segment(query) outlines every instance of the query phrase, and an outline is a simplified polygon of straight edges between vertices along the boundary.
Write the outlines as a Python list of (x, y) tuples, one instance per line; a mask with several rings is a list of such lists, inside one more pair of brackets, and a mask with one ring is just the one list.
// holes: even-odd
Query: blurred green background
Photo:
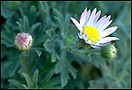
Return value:
[[(31, 78), (36, 69), (39, 69), (37, 88), (69, 88), (73, 89), (96, 88), (118, 88), (122, 89), (131, 88), (131, 1), (47, 1), (41, 2), (43, 1), (1, 1), (1, 22), (2, 20), (1, 27), (1, 88), (5, 89), (10, 88), (25, 88), (21, 85), (28, 84), (28, 80), (25, 80), (23, 76), (19, 73), (25, 72)], [(68, 55), (67, 56), (66, 62), (68, 62), (67, 66), (69, 65), (70, 70), (66, 70), (65, 75), (63, 71), (54, 75), (48, 74), (57, 80), (49, 80), (50, 77), (46, 76), (49, 72), (62, 66), (60, 64), (66, 63), (61, 60), (66, 57), (62, 57), (60, 51), (65, 50), (65, 45), (73, 45), (79, 40), (77, 35), (78, 31), (74, 24), (70, 21), (70, 17), (74, 17), (79, 21), (82, 12), (84, 11), (85, 7), (92, 10), (97, 7), (97, 11), (101, 10), (101, 17), (105, 15), (112, 15), (111, 20), (113, 20), (112, 24), (108, 27), (114, 26), (118, 26), (118, 30), (111, 35), (121, 39), (113, 44), (117, 47), (117, 57), (110, 61), (105, 60), (101, 58), (95, 59), (96, 57), (95, 55), (91, 56), (91, 62), (85, 59), (90, 59), (81, 54), (72, 52), (72, 53), (67, 50), (65, 51), (64, 56)], [(28, 56), (22, 57), (23, 53), (15, 48), (14, 43), (15, 35), (20, 32), (20, 28), (26, 32), (30, 33), (34, 37), (34, 42), (31, 50), (28, 51)], [(65, 40), (60, 34), (65, 34), (67, 42)], [(49, 82), (42, 83), (40, 82), (44, 80)], [(49, 44), (50, 41), (51, 46), (48, 46), (47, 43)], [(60, 58), (60, 61), (56, 60)], [(47, 79), (42, 79), (45, 77)], [(47, 49), (49, 50), (47, 53)], [(17, 84), (19, 81), (19, 85)], [(56, 16), (57, 18), (53, 17)], [(59, 22), (60, 20), (61, 24)]]

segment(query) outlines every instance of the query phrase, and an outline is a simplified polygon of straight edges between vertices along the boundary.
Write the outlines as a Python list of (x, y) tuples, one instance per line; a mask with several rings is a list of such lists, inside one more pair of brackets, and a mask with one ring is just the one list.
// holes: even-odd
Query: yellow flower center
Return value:
[(99, 33), (97, 29), (91, 26), (84, 26), (83, 29), (82, 34), (86, 33), (88, 37), (88, 40), (91, 40), (92, 44), (95, 44), (98, 40), (99, 42), (100, 37)]

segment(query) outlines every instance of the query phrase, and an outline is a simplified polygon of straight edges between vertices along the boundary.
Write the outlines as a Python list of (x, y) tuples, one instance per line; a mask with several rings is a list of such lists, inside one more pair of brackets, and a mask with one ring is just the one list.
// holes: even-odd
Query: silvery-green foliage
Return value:
[[(85, 88), (92, 89), (100, 89), (98, 88), (108, 89), (112, 88), (121, 89), (131, 88), (131, 5), (130, 1), (77, 1), (32, 1), (1, 1), (1, 15), (2, 19), (1, 32), (1, 88), (5, 89), (9, 88), (24, 89), (58, 89), (62, 88), (67, 89), (87, 89)], [(70, 17), (74, 17), (78, 20), (85, 7), (92, 10), (93, 10), (96, 6), (97, 10), (101, 10), (101, 16), (107, 15), (111, 15), (113, 22), (110, 26), (118, 26), (118, 30), (111, 35), (120, 38), (120, 40), (111, 43), (117, 48), (117, 53), (116, 57), (112, 60), (108, 60), (103, 58), (100, 53), (100, 49), (94, 49), (88, 45), (85, 44), (84, 41), (78, 38), (78, 31), (73, 23), (71, 22)], [(25, 32), (31, 34), (33, 38), (33, 44), (31, 48), (27, 51), (19, 51), (14, 44), (15, 35), (20, 32)]]

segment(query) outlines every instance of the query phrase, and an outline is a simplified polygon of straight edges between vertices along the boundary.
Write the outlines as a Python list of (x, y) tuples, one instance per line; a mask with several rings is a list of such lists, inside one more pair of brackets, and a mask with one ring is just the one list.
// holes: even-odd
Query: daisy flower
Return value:
[(101, 12), (102, 11), (98, 11), (96, 14), (96, 8), (91, 12), (90, 8), (87, 12), (87, 7), (86, 7), (80, 18), (80, 23), (75, 19), (71, 17), (72, 22), (73, 22), (78, 29), (79, 29), (80, 33), (78, 33), (78, 35), (80, 39), (84, 39), (85, 41), (85, 43), (89, 44), (94, 48), (100, 48), (100, 46), (104, 46), (104, 45), (108, 44), (108, 42), (115, 40), (119, 40), (119, 38), (115, 37), (105, 37), (116, 31), (118, 27), (116, 26), (108, 28), (107, 27), (111, 24), (112, 20), (110, 20), (111, 16), (112, 15), (106, 16), (106, 15), (99, 19)]
[(23, 33), (19, 33), (16, 35), (15, 42), (16, 47), (20, 50), (28, 50), (32, 45), (33, 40), (31, 35), (27, 33), (21, 32)]

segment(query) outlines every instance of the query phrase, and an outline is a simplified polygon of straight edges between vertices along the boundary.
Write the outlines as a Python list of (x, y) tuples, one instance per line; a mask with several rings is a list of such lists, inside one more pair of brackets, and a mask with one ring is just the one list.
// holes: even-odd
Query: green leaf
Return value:
[(61, 52), (61, 57), (59, 61), (56, 65), (55, 70), (56, 73), (59, 73), (60, 71), (61, 75), (61, 84), (63, 88), (68, 82), (68, 79), (70, 79), (69, 75), (68, 74), (68, 73), (72, 73), (71, 74), (75, 79), (76, 77), (76, 72), (77, 72), (70, 64), (67, 60), (66, 57), (66, 52), (64, 51)]
[(28, 17), (24, 15), (23, 18), (24, 23), (23, 21), (24, 26), (24, 30), (25, 32), (29, 31), (29, 21)]
[(40, 25), (42, 24), (40, 23), (36, 23), (32, 25), (29, 32), (32, 34), (36, 28)]
[(44, 89), (60, 89), (60, 87), (56, 85), (60, 84), (60, 79), (59, 78), (55, 78), (51, 80), (50, 81), (50, 82), (43, 84), (45, 85), (41, 87)]
[[(9, 69), (10, 76), (9, 74), (10, 77), (15, 76), (16, 72), (17, 72), (18, 68), (20, 65), (20, 63), (16, 62), (12, 63), (12, 66), (10, 66), (10, 71)], [(18, 59), (18, 58), (17, 57), (17, 59)]]
[[(70, 22), (69, 24), (70, 21), (70, 17), (69, 14), (66, 14), (65, 19), (65, 26), (64, 24), (65, 31), (68, 31), (69, 26)], [(66, 32), (65, 32), (66, 34), (68, 33)]]
[(65, 69), (64, 71), (64, 67), (63, 70), (61, 72), (61, 84), (63, 88), (68, 82), (69, 76), (67, 71)]
[(60, 60), (60, 58), (56, 52), (54, 51), (53, 50), (52, 57), (52, 61), (50, 62), (56, 62), (57, 59)]
[(11, 28), (6, 24), (2, 26), (4, 26), (4, 29), (1, 30), (1, 43), (5, 44), (7, 47), (11, 47), (14, 46), (14, 40), (11, 38), (14, 38), (14, 36), (12, 28)]
[[(105, 60), (99, 55), (95, 54), (91, 54), (91, 60), (92, 58), (91, 62), (95, 63), (95, 61), (98, 65), (103, 66), (101, 65), (105, 66), (106, 64)], [(97, 66), (97, 65), (96, 64), (96, 66)]]
[(7, 46), (5, 47), (13, 47), (14, 45), (8, 42), (9, 41), (1, 40), (1, 43), (5, 45)]
[(56, 9), (54, 7), (53, 11), (55, 14), (59, 19), (63, 19), (63, 17), (61, 13)]
[(39, 1), (40, 6), (43, 12), (48, 16), (50, 8), (47, 2), (45, 1)]
[(36, 51), (36, 52), (39, 58), (41, 56), (42, 52), (42, 51), (36, 48), (33, 49)]
[(76, 78), (76, 74), (77, 70), (73, 68), (69, 63), (68, 66), (68, 70), (74, 78), (75, 80)]
[(22, 73), (23, 77), (26, 79), (27, 85), (29, 88), (33, 88), (33, 83), (31, 79), (28, 74), (24, 73)]
[(44, 44), (45, 49), (49, 52), (50, 52), (54, 51), (52, 50), (53, 46), (52, 48), (51, 45), (52, 42), (49, 38)]
[(51, 78), (53, 76), (54, 72), (53, 70), (49, 72), (42, 81), (41, 84), (47, 83)]
[(23, 32), (23, 30), (22, 26), (20, 22), (16, 21), (16, 23), (19, 27), (20, 31)]
[(31, 24), (29, 25), (33, 25), (36, 21), (36, 20), (39, 16), (40, 15), (39, 11), (38, 11), (36, 6), (35, 5), (31, 5), (30, 10), (31, 14), (30, 15), (29, 20), (33, 21), (29, 23)]
[(15, 11), (16, 10), (11, 10), (8, 5), (8, 2), (6, 1), (2, 1), (1, 4), (1, 14), (3, 17), (7, 19), (8, 18), (9, 18), (14, 15)]
[(11, 10), (17, 9), (18, 7), (21, 3), (21, 1), (8, 1), (8, 5)]
[(39, 72), (38, 69), (36, 69), (33, 75), (32, 79), (34, 83), (34, 87), (37, 88), (38, 75)]
[(47, 33), (48, 35), (51, 39), (53, 38), (54, 30), (52, 27), (51, 29), (46, 31), (46, 35)]
[(75, 50), (72, 49), (73, 54), (72, 55), (74, 56), (75, 60), (80, 60), (80, 59), (86, 62), (87, 62), (91, 61), (91, 57), (89, 55), (85, 55), (84, 52), (85, 51), (79, 50), (73, 49)]
[(31, 5), (30, 10), (33, 14), (34, 13), (36, 12), (36, 8), (35, 5)]
[(60, 30), (63, 31), (64, 31), (63, 23), (60, 21), (62, 20), (57, 17), (55, 15), (54, 17), (59, 25)]
[(73, 44), (73, 39), (74, 39), (72, 35), (70, 35), (67, 39), (67, 44), (69, 45)]
[(7, 81), (11, 82), (9, 83), (15, 86), (20, 89), (24, 88), (23, 87), (21, 83), (13, 79), (10, 79)]
[(102, 77), (102, 79), (96, 80), (92, 80), (88, 83), (91, 85), (87, 88), (90, 89), (98, 89), (96, 88), (103, 89), (105, 86), (105, 81)]
[(54, 88), (54, 89), (58, 87), (56, 86), (60, 83), (60, 79), (59, 78), (55, 78), (51, 79), (52, 78), (54, 74), (54, 70), (50, 71), (44, 78), (42, 81), (41, 80), (40, 87), (44, 89), (49, 89)]
[(12, 33), (7, 33), (7, 28), (6, 30), (2, 30), (1, 33), (1, 43), (5, 45), (7, 46), (5, 47), (13, 47), (14, 45), (13, 41), (9, 35), (7, 35)]
[(29, 87), (24, 84), (23, 83), (23, 87), (26, 89), (31, 89)]
[(53, 69), (54, 67), (54, 66), (50, 59), (46, 60), (45, 64), (39, 75), (43, 75), (47, 73)]

